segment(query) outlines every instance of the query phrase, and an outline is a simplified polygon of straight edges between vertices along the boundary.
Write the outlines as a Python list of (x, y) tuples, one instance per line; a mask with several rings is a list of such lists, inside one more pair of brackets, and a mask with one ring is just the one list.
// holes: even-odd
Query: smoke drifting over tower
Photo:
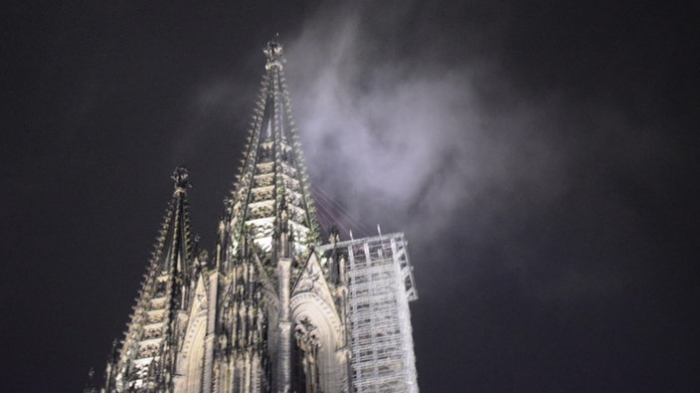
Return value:
[(330, 243), (323, 245), (303, 156), (284, 75), (285, 61), (282, 45), (272, 40), (264, 49), (267, 60), (261, 88), (235, 186), (226, 201), (224, 213), (219, 224), (218, 239), (211, 259), (193, 246), (188, 205), (189, 171), (179, 167), (174, 174), (175, 190), (123, 340), (108, 363), (103, 392), (251, 392), (418, 392), (408, 301), (417, 299), (405, 238), (402, 233), (380, 234), (374, 237), (342, 240), (336, 227), (327, 228)]

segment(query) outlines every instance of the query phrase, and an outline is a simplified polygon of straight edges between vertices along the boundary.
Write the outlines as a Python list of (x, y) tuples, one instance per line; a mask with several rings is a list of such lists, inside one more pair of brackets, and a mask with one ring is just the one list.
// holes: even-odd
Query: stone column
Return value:
[(218, 283), (219, 275), (218, 271), (213, 271), (209, 277), (209, 291), (207, 303), (208, 307), (207, 312), (207, 329), (205, 341), (204, 367), (203, 374), (203, 382), (202, 393), (210, 393), (213, 385), (212, 372), (214, 365), (214, 348), (216, 337), (216, 329), (215, 329), (218, 298)]
[(277, 372), (276, 384), (278, 392), (283, 393), (289, 392), (291, 388), (291, 333), (290, 308), (290, 279), (291, 259), (287, 258), (280, 258), (278, 262), (279, 296), (279, 320), (278, 325), (279, 329), (278, 356), (276, 368)]

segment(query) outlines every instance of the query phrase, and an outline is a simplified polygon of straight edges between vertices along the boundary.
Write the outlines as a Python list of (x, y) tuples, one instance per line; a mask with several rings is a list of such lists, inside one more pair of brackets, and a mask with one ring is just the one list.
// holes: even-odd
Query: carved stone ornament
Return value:
[(298, 347), (303, 353), (302, 365), (306, 376), (306, 380), (307, 384), (306, 388), (307, 392), (314, 393), (318, 392), (319, 384), (319, 377), (318, 356), (319, 350), (322, 345), (320, 341), (319, 332), (316, 326), (310, 321), (308, 317), (303, 317), (295, 326), (294, 336)]

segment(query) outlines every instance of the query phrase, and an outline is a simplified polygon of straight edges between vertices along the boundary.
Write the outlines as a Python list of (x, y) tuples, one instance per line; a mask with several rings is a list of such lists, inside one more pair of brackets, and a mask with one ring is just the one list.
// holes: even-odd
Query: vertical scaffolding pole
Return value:
[(390, 234), (338, 243), (338, 247), (347, 247), (348, 260), (349, 294), (348, 319), (350, 323), (352, 385), (357, 393), (372, 392), (403, 392), (417, 393), (418, 389), (409, 309), (408, 302), (417, 299), (412, 273), (403, 234)]

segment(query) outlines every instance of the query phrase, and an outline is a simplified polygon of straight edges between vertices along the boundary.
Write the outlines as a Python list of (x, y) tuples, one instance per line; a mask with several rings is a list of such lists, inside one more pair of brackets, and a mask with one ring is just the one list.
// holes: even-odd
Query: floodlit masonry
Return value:
[(260, 96), (252, 120), (244, 155), (234, 188), (225, 202), (224, 214), (218, 225), (218, 238), (214, 252), (200, 251), (192, 238), (187, 194), (190, 187), (188, 170), (179, 167), (173, 176), (175, 189), (123, 339), (116, 343), (106, 368), (104, 385), (87, 387), (86, 392), (178, 392), (187, 393), (266, 392), (295, 393), (372, 392), (418, 392), (410, 317), (408, 303), (417, 297), (403, 233), (340, 241), (339, 231), (328, 227), (329, 243), (323, 244), (285, 79), (283, 49), (278, 42), (269, 42), (264, 51), (267, 58)]

